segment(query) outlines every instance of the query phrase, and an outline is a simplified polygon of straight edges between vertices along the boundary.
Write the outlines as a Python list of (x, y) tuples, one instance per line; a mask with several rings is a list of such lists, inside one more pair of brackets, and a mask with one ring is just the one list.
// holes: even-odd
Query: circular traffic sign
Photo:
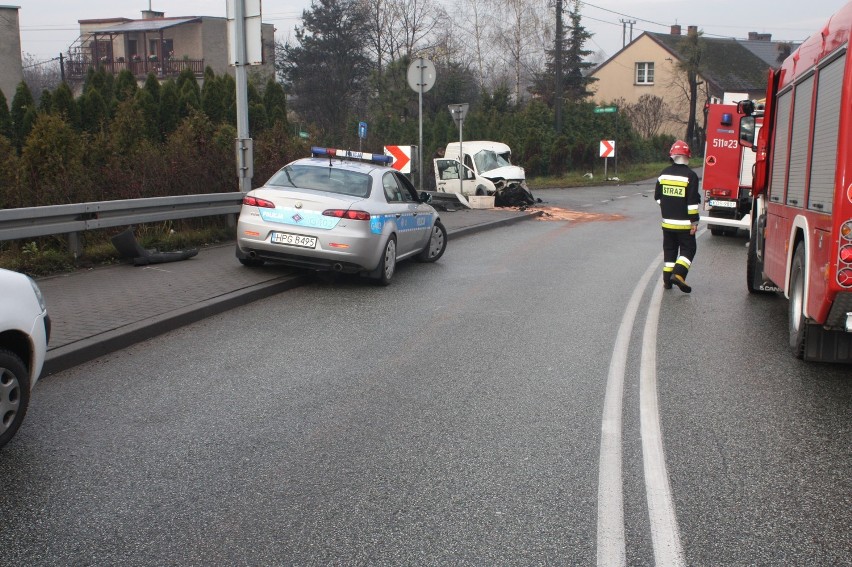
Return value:
[(408, 85), (416, 92), (427, 92), (435, 85), (436, 71), (434, 64), (429, 60), (421, 57), (413, 60), (408, 69), (407, 74)]

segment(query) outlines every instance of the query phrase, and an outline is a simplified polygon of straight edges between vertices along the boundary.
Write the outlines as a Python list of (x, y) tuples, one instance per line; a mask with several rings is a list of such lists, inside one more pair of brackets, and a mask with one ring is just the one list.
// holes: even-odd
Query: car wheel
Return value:
[(478, 196), (487, 196), (487, 191), (484, 187), (480, 186), (479, 185), (476, 189), (475, 194)]
[(264, 260), (255, 258), (239, 258), (239, 262), (244, 266), (251, 267), (259, 267), (264, 265)]
[(435, 262), (442, 256), (446, 248), (447, 242), (447, 233), (445, 228), (440, 221), (436, 221), (431, 231), (430, 238), (423, 250), (417, 255), (417, 260), (421, 262)]
[(808, 324), (803, 312), (805, 299), (804, 292), (805, 255), (803, 243), (797, 249), (793, 257), (790, 281), (789, 308), (789, 327), (790, 347), (794, 356), (799, 359), (803, 358), (807, 338)]
[(24, 364), (16, 354), (4, 349), (0, 349), (0, 447), (4, 446), (15, 434), (19, 428), (26, 414), (30, 398), (30, 383), (29, 374)]
[(396, 243), (395, 236), (390, 236), (386, 244), (385, 249), (380, 262), (376, 283), (385, 286), (389, 285), (395, 272), (396, 262)]

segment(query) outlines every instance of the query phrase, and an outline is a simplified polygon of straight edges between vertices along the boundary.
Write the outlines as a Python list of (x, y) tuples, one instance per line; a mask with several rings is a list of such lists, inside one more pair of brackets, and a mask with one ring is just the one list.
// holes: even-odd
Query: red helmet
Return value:
[(681, 140), (677, 140), (671, 147), (670, 152), (670, 157), (679, 156), (686, 156), (687, 158), (691, 158), (691, 152), (689, 147), (687, 143)]

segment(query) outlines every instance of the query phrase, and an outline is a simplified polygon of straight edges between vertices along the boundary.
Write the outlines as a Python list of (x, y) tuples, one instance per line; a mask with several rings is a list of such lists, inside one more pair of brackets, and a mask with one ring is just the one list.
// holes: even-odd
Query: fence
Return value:
[(152, 222), (219, 215), (235, 215), (239, 212), (244, 193), (240, 192), (220, 193), (92, 202), (73, 204), (0, 210), (0, 241), (15, 240), (43, 236), (69, 234), (69, 248), (78, 257), (82, 252), (79, 234), (84, 231)]

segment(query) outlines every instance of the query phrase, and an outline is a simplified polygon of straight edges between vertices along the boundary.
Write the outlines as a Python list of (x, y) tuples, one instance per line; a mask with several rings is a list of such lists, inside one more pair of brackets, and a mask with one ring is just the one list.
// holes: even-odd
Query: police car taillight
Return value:
[(275, 204), (270, 201), (246, 195), (243, 200), (243, 205), (254, 206), (264, 208), (275, 208)]
[(392, 156), (388, 156), (381, 154), (375, 154), (338, 149), (318, 147), (312, 147), (311, 152), (313, 156), (327, 156), (331, 157), (356, 159), (378, 163), (390, 164), (393, 160)]
[(336, 209), (331, 209), (323, 211), (322, 215), (327, 216), (344, 219), (369, 221), (371, 217), (369, 213), (365, 211)]

